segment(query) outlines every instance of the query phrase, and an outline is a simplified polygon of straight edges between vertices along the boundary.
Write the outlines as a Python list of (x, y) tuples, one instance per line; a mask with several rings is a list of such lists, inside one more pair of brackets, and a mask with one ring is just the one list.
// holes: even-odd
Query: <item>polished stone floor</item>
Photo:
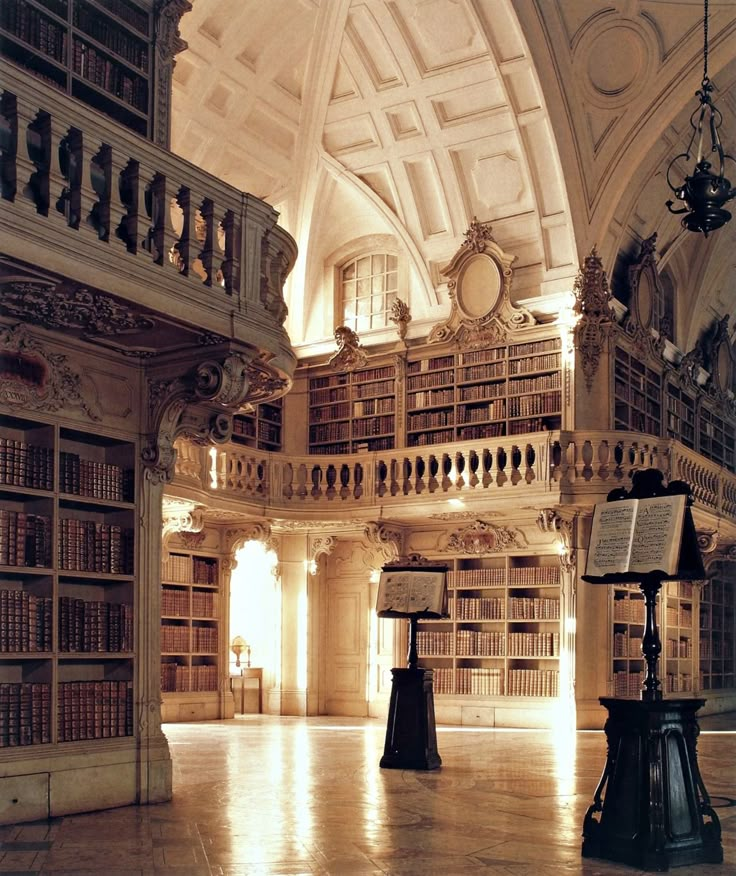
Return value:
[[(369, 719), (287, 718), (253, 715), (222, 722), (166, 725), (174, 762), (174, 800), (152, 807), (131, 807), (0, 828), (0, 873), (119, 876), (166, 874), (173, 876), (264, 876), (268, 874), (321, 874), (325, 876), (510, 874), (518, 876), (637, 874), (634, 868), (580, 857), (581, 827), (605, 759), (605, 736), (600, 732), (553, 732), (438, 727), (438, 748), (444, 764), (439, 771), (425, 772), (379, 769), (386, 723)], [(724, 864), (676, 868), (678, 876), (736, 874), (736, 715), (702, 719), (698, 748), (700, 768), (723, 828)]]

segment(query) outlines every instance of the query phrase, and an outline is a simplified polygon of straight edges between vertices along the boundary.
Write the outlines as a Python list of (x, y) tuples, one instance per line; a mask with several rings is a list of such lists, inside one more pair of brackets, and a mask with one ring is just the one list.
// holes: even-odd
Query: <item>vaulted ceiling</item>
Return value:
[[(180, 25), (189, 48), (179, 56), (174, 76), (173, 149), (237, 187), (264, 198), (281, 211), (281, 223), (298, 240), (300, 255), (291, 283), (289, 331), (296, 346), (330, 337), (335, 324), (328, 266), (355, 239), (394, 241), (409, 265), (408, 296), (416, 330), (437, 320), (448, 305), (440, 269), (456, 252), (473, 217), (490, 222), (498, 245), (514, 256), (514, 298), (555, 298), (571, 289), (579, 262), (594, 244), (616, 283), (616, 266), (635, 255), (640, 241), (657, 231), (660, 267), (678, 289), (678, 343), (687, 349), (715, 314), (736, 313), (736, 219), (707, 239), (684, 230), (663, 204), (671, 196), (664, 179), (667, 165), (689, 140), (689, 119), (703, 72), (703, 6), (696, 0), (286, 0), (197, 0)], [(723, 113), (727, 148), (736, 153), (736, 3), (732, 0), (710, 0), (709, 74), (718, 87), (714, 98)]]

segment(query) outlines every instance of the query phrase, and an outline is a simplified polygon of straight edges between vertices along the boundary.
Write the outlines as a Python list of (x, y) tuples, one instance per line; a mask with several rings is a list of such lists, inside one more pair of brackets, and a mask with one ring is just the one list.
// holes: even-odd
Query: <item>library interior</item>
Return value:
[[(683, 873), (723, 873), (736, 864), (736, 222), (736, 4), (725, 0), (1, 0), (0, 31), (0, 872), (239, 874), (621, 873), (680, 866)], [(595, 506), (630, 492), (643, 472), (685, 487), (683, 538), (698, 564), (647, 587), (640, 576), (585, 580)], [(400, 672), (421, 672), (420, 700), (439, 754), (426, 768), (387, 769), (390, 730)], [(385, 569), (422, 568), (441, 569), (446, 605), (408, 621), (376, 608)], [(616, 795), (653, 793), (663, 796), (630, 824)], [(653, 850), (656, 806), (664, 812), (666, 848)], [(615, 823), (630, 853), (600, 838)], [(625, 724), (642, 720), (641, 738), (632, 744)]]

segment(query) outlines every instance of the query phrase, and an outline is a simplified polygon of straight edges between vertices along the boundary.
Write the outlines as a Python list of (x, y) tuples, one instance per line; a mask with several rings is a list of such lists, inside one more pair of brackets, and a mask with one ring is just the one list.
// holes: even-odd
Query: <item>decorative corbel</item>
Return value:
[(412, 318), (409, 307), (403, 300), (396, 298), (392, 304), (389, 319), (396, 324), (399, 337), (402, 342), (406, 338), (408, 325)]
[(541, 532), (557, 534), (560, 565), (563, 572), (574, 573), (576, 569), (576, 551), (575, 542), (577, 534), (577, 513), (570, 519), (563, 517), (554, 509), (547, 508), (540, 511), (537, 518), (537, 525)]
[(309, 575), (316, 576), (318, 571), (318, 561), (321, 556), (331, 554), (333, 551), (337, 542), (336, 537), (323, 535), (308, 535), (308, 554), (307, 558)]
[(384, 564), (394, 561), (403, 555), (404, 530), (400, 527), (377, 522), (368, 522), (364, 528), (363, 535), (370, 548), (378, 553)]
[(337, 352), (328, 360), (328, 364), (336, 370), (343, 371), (352, 371), (365, 365), (368, 360), (367, 355), (361, 345), (357, 333), (345, 325), (335, 328), (334, 335), (337, 346)]
[(575, 329), (575, 340), (577, 349), (580, 354), (586, 387), (590, 392), (603, 353), (615, 323), (615, 315), (610, 305), (611, 298), (607, 279), (599, 256), (594, 246), (590, 253), (584, 260), (583, 265), (575, 279), (573, 290), (575, 297), (574, 311), (580, 318)]

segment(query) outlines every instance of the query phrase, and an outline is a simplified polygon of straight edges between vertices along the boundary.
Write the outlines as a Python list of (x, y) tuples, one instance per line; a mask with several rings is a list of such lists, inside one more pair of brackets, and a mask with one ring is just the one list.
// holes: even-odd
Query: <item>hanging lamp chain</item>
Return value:
[(704, 60), (703, 81), (703, 87), (709, 82), (708, 71), (708, 0), (704, 0), (704, 25), (703, 23), (704, 41), (703, 56)]

